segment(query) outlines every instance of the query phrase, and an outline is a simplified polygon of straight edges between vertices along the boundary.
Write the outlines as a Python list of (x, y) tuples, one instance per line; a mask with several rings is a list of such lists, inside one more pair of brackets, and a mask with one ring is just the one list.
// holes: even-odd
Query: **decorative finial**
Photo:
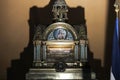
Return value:
[(53, 11), (54, 16), (54, 20), (59, 21), (64, 21), (68, 19), (67, 16), (68, 9), (65, 1), (63, 0), (56, 0), (53, 6), (52, 13)]
[(117, 17), (118, 17), (119, 8), (120, 2), (119, 4), (119, 0), (116, 0), (114, 4), (115, 10)]

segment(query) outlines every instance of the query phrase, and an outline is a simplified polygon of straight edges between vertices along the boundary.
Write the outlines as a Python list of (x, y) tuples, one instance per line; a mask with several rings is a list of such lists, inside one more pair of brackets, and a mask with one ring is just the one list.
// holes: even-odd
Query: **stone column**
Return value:
[(34, 58), (33, 63), (35, 67), (37, 67), (41, 66), (41, 41), (37, 40), (35, 40), (34, 42), (33, 40), (34, 48)]
[(47, 56), (46, 51), (46, 42), (43, 42), (43, 61), (46, 61), (46, 54)]
[(75, 60), (78, 61), (78, 41), (75, 41), (74, 54), (75, 52)]
[(87, 49), (88, 41), (84, 40), (80, 40), (80, 61), (83, 62), (87, 62), (87, 57), (88, 59), (87, 55), (88, 57), (87, 53)]

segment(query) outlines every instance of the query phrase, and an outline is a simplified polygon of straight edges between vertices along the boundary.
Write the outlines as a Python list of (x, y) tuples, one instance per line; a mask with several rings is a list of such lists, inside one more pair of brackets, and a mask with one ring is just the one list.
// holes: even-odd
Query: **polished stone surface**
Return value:
[(42, 79), (47, 80), (48, 79), (53, 80), (57, 79), (61, 80), (66, 79), (70, 79), (75, 80), (73, 79), (82, 80), (98, 80), (96, 78), (96, 74), (93, 72), (87, 69), (77, 68), (68, 68), (63, 72), (55, 72), (57, 71), (53, 68), (41, 68), (43, 69), (40, 68), (36, 69), (38, 68), (33, 68), (31, 69), (30, 69), (28, 73), (26, 75), (26, 80), (44, 80)]

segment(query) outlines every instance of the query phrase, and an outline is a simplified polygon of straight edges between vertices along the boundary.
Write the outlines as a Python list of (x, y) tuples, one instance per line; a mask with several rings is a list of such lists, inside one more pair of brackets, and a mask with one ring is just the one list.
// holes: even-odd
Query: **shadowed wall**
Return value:
[[(18, 59), (20, 58), (20, 54), (28, 44), (29, 42), (29, 26), (28, 22), (29, 18), (29, 12), (30, 8), (34, 6), (41, 7), (48, 5), (50, 0), (14, 0), (10, 1), (8, 0), (4, 0), (0, 2), (0, 80), (6, 80), (7, 72), (7, 68), (11, 66), (11, 60)], [(80, 6), (84, 7), (85, 11), (85, 16), (87, 27), (89, 43), (90, 51), (94, 52), (93, 53), (93, 57), (96, 59), (100, 59), (102, 62), (102, 66), (106, 66), (104, 65), (105, 59), (105, 54), (110, 54), (105, 51), (106, 43), (106, 29), (109, 29), (107, 28), (108, 12), (108, 3), (110, 3), (106, 0), (67, 0), (66, 1), (69, 7), (73, 7), (74, 8), (78, 6)], [(109, 40), (108, 43), (109, 45)]]

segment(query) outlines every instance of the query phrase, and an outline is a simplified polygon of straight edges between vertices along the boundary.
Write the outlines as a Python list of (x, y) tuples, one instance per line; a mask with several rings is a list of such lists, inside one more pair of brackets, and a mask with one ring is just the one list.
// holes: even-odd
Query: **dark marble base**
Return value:
[(26, 75), (26, 80), (44, 80), (42, 79), (46, 80), (50, 79), (51, 80), (60, 79), (58, 80), (62, 79), (60, 80), (66, 79), (70, 79), (75, 80), (73, 79), (82, 80), (98, 80), (96, 78), (96, 74), (93, 72), (87, 69), (77, 68), (68, 68), (63, 72), (55, 72), (57, 71), (53, 68), (41, 68), (43, 69), (39, 68), (33, 68), (31, 69), (30, 69), (28, 73)]

